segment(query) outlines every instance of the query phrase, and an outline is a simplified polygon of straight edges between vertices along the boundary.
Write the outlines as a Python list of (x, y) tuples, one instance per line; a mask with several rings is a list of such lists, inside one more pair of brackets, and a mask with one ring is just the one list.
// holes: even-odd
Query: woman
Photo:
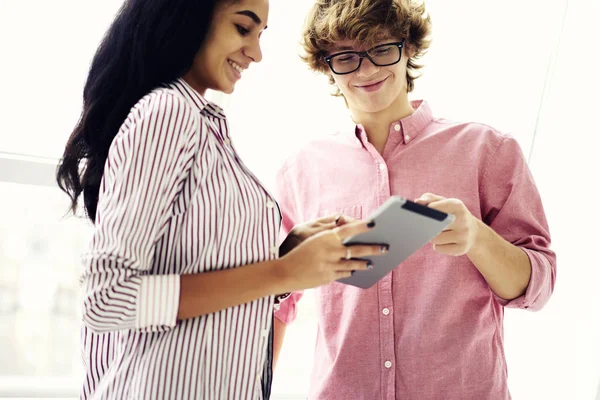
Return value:
[(57, 176), (60, 185), (71, 197), (74, 210), (82, 192), (86, 213), (95, 222), (95, 229), (82, 280), (85, 289), (83, 343), (86, 378), (81, 398), (153, 398), (252, 399), (268, 397), (269, 385), (260, 387), (264, 364), (269, 365), (268, 351), (275, 294), (296, 291), (321, 285), (350, 275), (352, 271), (367, 268), (366, 262), (352, 259), (381, 253), (382, 246), (343, 247), (342, 240), (371, 228), (361, 221), (338, 226), (332, 216), (298, 228), (284, 243), (280, 260), (277, 234), (281, 217), (274, 199), (241, 161), (231, 143), (227, 121), (221, 109), (204, 98), (207, 89), (231, 93), (247, 67), (262, 58), (259, 41), (268, 19), (268, 0), (208, 1), (180, 0), (126, 0), (94, 57), (84, 91), (84, 108), (79, 122), (69, 140)]

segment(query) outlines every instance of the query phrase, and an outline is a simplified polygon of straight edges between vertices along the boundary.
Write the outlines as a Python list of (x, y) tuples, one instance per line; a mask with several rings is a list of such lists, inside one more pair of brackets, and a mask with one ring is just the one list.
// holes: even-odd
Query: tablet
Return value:
[(387, 274), (397, 267), (407, 258), (429, 242), (454, 221), (454, 216), (413, 202), (398, 196), (393, 196), (371, 215), (367, 221), (375, 221), (375, 227), (370, 231), (348, 238), (344, 241), (344, 245), (361, 244), (389, 244), (390, 248), (388, 252), (380, 256), (361, 258), (372, 262), (373, 269), (356, 271), (353, 276), (338, 280), (339, 282), (365, 289), (371, 287)]

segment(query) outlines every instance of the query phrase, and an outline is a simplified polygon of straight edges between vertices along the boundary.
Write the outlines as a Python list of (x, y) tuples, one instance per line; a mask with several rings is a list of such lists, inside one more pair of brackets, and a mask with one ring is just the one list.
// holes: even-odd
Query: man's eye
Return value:
[(386, 48), (378, 49), (375, 51), (375, 55), (378, 56), (385, 55), (389, 53), (391, 48), (387, 47)]
[(250, 31), (242, 26), (236, 24), (236, 27), (239, 33), (243, 36), (245, 36), (250, 33)]
[(354, 60), (355, 57), (352, 55), (348, 55), (350, 56), (343, 56), (338, 58), (338, 61), (341, 62), (345, 63)]

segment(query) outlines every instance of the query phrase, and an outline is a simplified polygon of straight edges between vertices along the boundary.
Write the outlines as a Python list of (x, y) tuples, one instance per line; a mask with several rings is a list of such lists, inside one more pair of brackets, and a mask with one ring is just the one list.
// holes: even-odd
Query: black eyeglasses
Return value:
[(368, 58), (375, 66), (388, 66), (393, 65), (399, 62), (401, 58), (402, 49), (405, 42), (405, 39), (400, 42), (392, 42), (376, 46), (366, 51), (359, 52), (353, 51), (345, 51), (324, 57), (332, 72), (338, 75), (342, 75), (351, 73), (359, 69), (364, 58)]

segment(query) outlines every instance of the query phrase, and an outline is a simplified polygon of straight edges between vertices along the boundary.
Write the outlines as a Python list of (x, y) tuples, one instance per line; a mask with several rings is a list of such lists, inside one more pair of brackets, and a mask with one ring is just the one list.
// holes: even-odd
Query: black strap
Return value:
[(267, 352), (265, 360), (265, 364), (263, 368), (263, 374), (261, 380), (262, 386), (263, 400), (267, 400), (270, 399), (273, 376), (273, 372), (272, 368), (273, 362), (273, 346), (274, 330), (273, 326), (274, 320), (272, 320), (271, 327), (268, 339)]

